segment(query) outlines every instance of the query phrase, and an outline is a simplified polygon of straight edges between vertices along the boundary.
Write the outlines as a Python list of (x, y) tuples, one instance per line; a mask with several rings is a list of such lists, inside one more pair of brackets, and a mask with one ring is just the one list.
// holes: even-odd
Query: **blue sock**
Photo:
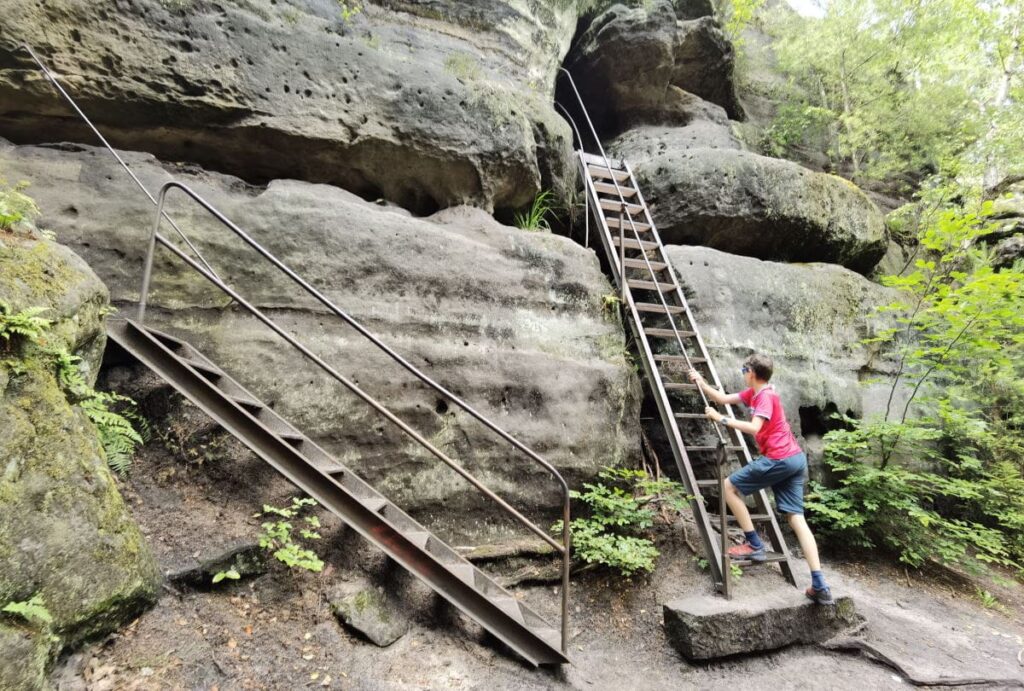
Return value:
[(812, 587), (817, 590), (822, 590), (828, 587), (825, 581), (825, 579), (822, 571), (818, 570), (818, 571), (811, 571), (812, 581)]
[(744, 534), (748, 543), (755, 549), (759, 549), (763, 548), (763, 544), (756, 530), (755, 531), (745, 532)]

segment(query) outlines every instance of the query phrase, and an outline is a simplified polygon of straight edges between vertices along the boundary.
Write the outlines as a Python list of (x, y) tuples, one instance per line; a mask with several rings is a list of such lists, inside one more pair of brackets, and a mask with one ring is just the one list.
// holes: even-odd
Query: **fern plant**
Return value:
[(13, 601), (4, 606), (1, 611), (8, 614), (16, 615), (32, 623), (49, 624), (53, 621), (52, 615), (46, 607), (45, 602), (42, 596), (37, 594), (27, 601)]
[(25, 221), (32, 222), (40, 213), (39, 208), (31, 198), (23, 193), (24, 188), (28, 187), (28, 183), (24, 181), (10, 187), (4, 179), (0, 177), (0, 231), (13, 231), (14, 226)]
[(15, 313), (9, 303), (0, 300), (0, 339), (3, 339), (3, 350), (11, 350), (12, 342), (18, 340), (34, 342), (39, 341), (43, 334), (52, 324), (51, 320), (38, 316), (47, 310), (42, 307), (29, 307)]

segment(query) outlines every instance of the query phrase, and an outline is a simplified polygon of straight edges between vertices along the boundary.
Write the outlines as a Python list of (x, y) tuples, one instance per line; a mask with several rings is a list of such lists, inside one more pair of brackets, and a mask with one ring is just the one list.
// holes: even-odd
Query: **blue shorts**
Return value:
[(805, 453), (801, 452), (787, 458), (775, 460), (762, 456), (729, 476), (730, 483), (743, 495), (750, 495), (759, 490), (771, 487), (774, 494), (778, 512), (790, 514), (804, 514), (803, 487), (807, 461)]

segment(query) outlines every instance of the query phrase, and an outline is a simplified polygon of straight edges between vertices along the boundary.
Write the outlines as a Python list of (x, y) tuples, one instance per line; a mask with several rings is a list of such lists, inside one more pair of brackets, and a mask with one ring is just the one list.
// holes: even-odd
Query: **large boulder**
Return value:
[(728, 138), (722, 133), (697, 132), (709, 142), (709, 146), (696, 146), (700, 141), (672, 128), (646, 128), (623, 135), (608, 146), (610, 152), (627, 160), (634, 169), (663, 241), (675, 244), (699, 244), (731, 253), (766, 259), (799, 262), (828, 262), (842, 265), (860, 273), (869, 273), (887, 251), (887, 239), (883, 216), (873, 202), (852, 183), (839, 177), (811, 171), (797, 164), (728, 147)]
[(12, 618), (0, 625), (0, 688), (35, 688), (50, 654), (65, 645), (110, 632), (138, 614), (155, 596), (159, 576), (152, 557), (113, 480), (95, 429), (80, 408), (71, 403), (59, 382), (53, 356), (47, 351), (62, 350), (82, 358), (82, 374), (87, 380), (95, 378), (104, 341), (102, 316), (107, 304), (107, 290), (85, 263), (67, 248), (47, 240), (0, 232), (0, 297), (15, 313), (30, 307), (47, 308), (43, 315), (56, 323), (44, 334), (45, 348), (20, 337), (0, 343), (0, 499), (0, 606), (40, 596), (53, 621), (43, 627), (40, 620)]
[(830, 416), (838, 412), (857, 418), (883, 412), (889, 395), (885, 377), (895, 370), (890, 356), (860, 342), (890, 324), (872, 314), (875, 307), (891, 303), (898, 294), (844, 268), (826, 264), (789, 265), (727, 254), (710, 248), (669, 246), (666, 252), (679, 277), (703, 337), (727, 389), (736, 390), (743, 384), (738, 370), (744, 358), (756, 351), (770, 355), (776, 363), (773, 381), (781, 394), (792, 429), (802, 437), (814, 465), (821, 461), (821, 436), (838, 425)]
[(575, 3), (528, 3), (500, 0), (445, 2), (382, 1), (347, 3), (362, 9), (346, 19), (337, 0), (306, 0), (288, 3), (139, 0), (135, 2), (56, 0), (43, 3), (19, 0), (8, 4), (0, 30), (0, 135), (19, 142), (96, 141), (17, 45), (26, 41), (63, 77), (71, 93), (114, 143), (172, 160), (190, 161), (258, 183), (283, 176), (340, 185), (369, 199), (385, 198), (421, 213), (463, 203), (502, 208), (522, 207), (542, 188), (560, 185), (570, 160), (571, 130), (551, 106), (556, 70), (569, 47), (577, 20)]
[[(733, 73), (734, 54), (732, 47), (712, 16), (680, 20), (670, 0), (655, 0), (632, 9), (618, 3), (592, 20), (566, 59), (566, 67), (572, 73), (601, 137), (613, 135), (637, 124), (680, 124), (692, 120), (691, 103), (694, 95), (718, 105), (734, 119), (742, 119), (743, 113), (736, 95)], [(560, 99), (575, 99), (571, 92), (559, 92)]]
[[(369, 203), (335, 187), (278, 180), (265, 189), (252, 188), (233, 178), (190, 169), (177, 175), (401, 354), (553, 463), (574, 482), (591, 477), (600, 466), (630, 460), (639, 449), (638, 378), (627, 362), (623, 331), (601, 300), (612, 291), (593, 254), (564, 237), (503, 226), (481, 210), (464, 207), (446, 210), (428, 219), (416, 219), (401, 209)], [(154, 325), (184, 335), (231, 374), (401, 505), (445, 524), (477, 512), (476, 531), (495, 530), (483, 519), (494, 509), (452, 472), (237, 307), (163, 249), (157, 255), (149, 315)], [(550, 476), (443, 397), (430, 390), (302, 292), (225, 229), (176, 192), (167, 209), (223, 278), (342, 372), (521, 508), (557, 508), (559, 496)], [(125, 186), (123, 174), (105, 151), (0, 146), (0, 167), (33, 182), (33, 192), (50, 213), (44, 220), (78, 250), (110, 287), (113, 303), (126, 308), (138, 299), (142, 263), (154, 209), (145, 197)], [(172, 178), (164, 166), (148, 155), (124, 153), (136, 174), (153, 190)]]

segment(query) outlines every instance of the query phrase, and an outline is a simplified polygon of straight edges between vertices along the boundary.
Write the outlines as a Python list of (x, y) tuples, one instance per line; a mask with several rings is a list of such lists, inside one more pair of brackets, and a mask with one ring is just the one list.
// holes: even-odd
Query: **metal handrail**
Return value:
[[(135, 183), (154, 205), (157, 203), (154, 197), (134, 173), (123, 159), (114, 149), (58, 81), (56, 77), (44, 64), (27, 43), (20, 45), (25, 50), (54, 87), (92, 131), (103, 145)], [(200, 261), (213, 275), (217, 276), (215, 271), (170, 217), (165, 214), (164, 216), (182, 239)]]
[[(565, 67), (559, 67), (560, 71), (566, 75), (576, 97), (594, 140), (597, 145), (611, 180), (619, 197), (621, 209), (625, 209), (627, 205), (625, 197), (612, 169), (610, 161), (597, 134), (579, 91), (571, 74)], [(620, 250), (624, 255), (625, 247), (622, 241), (623, 219), (628, 221), (652, 280), (657, 284), (657, 278), (654, 270), (646, 253), (642, 249), (642, 241), (631, 214), (620, 212)], [(669, 323), (672, 329), (675, 339), (688, 368), (692, 369), (693, 365), (685, 347), (674, 320), (670, 318)], [(626, 286), (625, 267), (620, 260), (619, 269), (619, 276), (624, 291)], [(670, 315), (668, 304), (661, 290), (655, 290), (666, 313)], [(710, 402), (703, 390), (698, 385), (697, 389), (706, 407), (710, 406)], [(720, 443), (724, 445), (726, 441), (723, 431), (716, 426), (715, 430)], [(580, 145), (582, 150), (582, 139)]]
[[(162, 185), (157, 202), (157, 212), (148, 244), (138, 311), (138, 321), (143, 323), (150, 288), (155, 250), (158, 243), (166, 247), (281, 337), (306, 357), (408, 435), (429, 452), (454, 470), (475, 488), (498, 505), (562, 555), (562, 592), (561, 596), (562, 624), (561, 628), (562, 652), (567, 652), (568, 634), (568, 603), (571, 536), (570, 531), (570, 495), (568, 485), (560, 473), (548, 462), (492, 422), (460, 398), (422, 372), (385, 344), (282, 262), (188, 186), (175, 180)], [(207, 271), (158, 233), (161, 222), (166, 215), (163, 210), (167, 194), (171, 189), (179, 189), (304, 290), (419, 379), (454, 403), (543, 467), (558, 481), (563, 497), (563, 516), (562, 543), (558, 542), (487, 487), (461, 465), (438, 449), (393, 413), (289, 334), (215, 275)]]

